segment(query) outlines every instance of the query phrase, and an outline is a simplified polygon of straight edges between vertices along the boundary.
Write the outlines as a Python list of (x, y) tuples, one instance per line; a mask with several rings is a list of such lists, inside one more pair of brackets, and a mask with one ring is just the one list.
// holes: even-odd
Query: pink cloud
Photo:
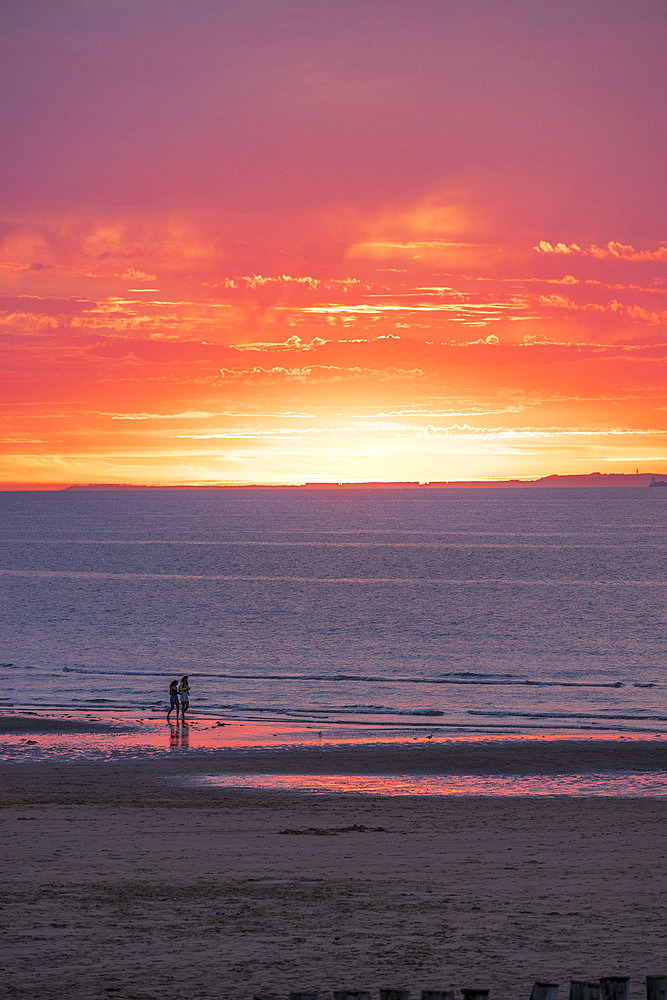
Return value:
[(576, 254), (601, 260), (649, 261), (658, 262), (667, 262), (667, 246), (661, 246), (655, 249), (638, 250), (632, 246), (615, 241), (610, 241), (603, 247), (592, 244), (586, 249), (575, 243), (568, 244), (560, 242), (554, 244), (544, 239), (532, 248), (537, 252), (543, 254), (569, 255)]
[(589, 302), (578, 302), (563, 295), (544, 295), (539, 297), (539, 302), (544, 306), (576, 312), (584, 312), (625, 316), (629, 319), (653, 325), (660, 325), (667, 322), (667, 310), (654, 310), (648, 309), (638, 304), (626, 304), (614, 299), (605, 303)]

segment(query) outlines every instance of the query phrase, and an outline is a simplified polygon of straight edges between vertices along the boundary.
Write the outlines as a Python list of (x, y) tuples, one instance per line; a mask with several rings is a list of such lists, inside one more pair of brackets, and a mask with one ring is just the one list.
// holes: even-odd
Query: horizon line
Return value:
[(564, 487), (572, 485), (594, 488), (640, 485), (644, 486), (656, 483), (667, 485), (667, 472), (617, 473), (590, 472), (586, 473), (556, 473), (533, 478), (407, 481), (381, 480), (352, 480), (306, 481), (298, 483), (260, 482), (149, 483), (0, 483), (0, 492), (43, 492), (169, 489), (177, 490), (230, 489), (270, 489), (293, 490), (336, 489), (418, 489), (512, 488), (549, 486)]

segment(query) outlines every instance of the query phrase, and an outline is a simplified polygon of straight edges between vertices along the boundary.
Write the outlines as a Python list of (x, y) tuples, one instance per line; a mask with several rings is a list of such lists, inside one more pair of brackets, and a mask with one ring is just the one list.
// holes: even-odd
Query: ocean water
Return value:
[(667, 733), (667, 678), (665, 672), (665, 491), (653, 489), (488, 489), (455, 491), (419, 488), (371, 490), (114, 490), (0, 494), (0, 708), (163, 712), (171, 678), (190, 675), (193, 714), (224, 718), (271, 718), (483, 733)]

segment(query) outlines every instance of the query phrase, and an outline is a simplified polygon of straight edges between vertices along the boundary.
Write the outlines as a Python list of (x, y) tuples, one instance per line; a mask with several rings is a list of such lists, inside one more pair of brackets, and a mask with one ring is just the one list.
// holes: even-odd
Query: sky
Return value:
[(664, 472), (667, 468), (665, 371), (667, 300), (667, 233), (665, 229), (665, 74), (667, 7), (663, 0), (410, 0), (3, 0), (0, 15), (0, 350), (0, 481), (7, 487), (96, 483), (189, 484), (482, 480), (593, 472)]

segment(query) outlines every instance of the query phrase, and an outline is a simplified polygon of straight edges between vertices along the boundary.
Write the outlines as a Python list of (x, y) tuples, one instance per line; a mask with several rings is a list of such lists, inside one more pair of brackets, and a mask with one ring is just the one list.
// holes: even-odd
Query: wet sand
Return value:
[(96, 733), (109, 735), (121, 731), (125, 728), (103, 722), (81, 719), (46, 716), (36, 713), (23, 715), (0, 715), (0, 735), (13, 734), (41, 734), (73, 733), (90, 734)]
[[(179, 782), (183, 776), (211, 772), (212, 754), (182, 753), (141, 759), (3, 762), (0, 766), (4, 870), (0, 898), (3, 950), (0, 996), (57, 998), (250, 998), (259, 994), (318, 989), (325, 998), (338, 988), (371, 990), (375, 1000), (380, 987), (408, 987), (417, 999), (421, 990), (485, 985), (498, 1000), (528, 999), (535, 978), (559, 982), (566, 998), (568, 980), (622, 972), (631, 976), (631, 998), (643, 997), (645, 974), (665, 974), (667, 927), (664, 919), (667, 801), (650, 799), (314, 796), (294, 793), (195, 787)], [(218, 762), (221, 769), (349, 768), (442, 766), (443, 746), (414, 747), (355, 747), (285, 751), (224, 751)], [(514, 766), (519, 758), (542, 768), (562, 768), (565, 756), (580, 768), (584, 745), (592, 759), (609, 761), (612, 747), (563, 741), (527, 741), (494, 749), (495, 761), (474, 743), (463, 766)], [(655, 767), (664, 765), (664, 744), (615, 743), (618, 751)]]
[(183, 773), (217, 773), (336, 774), (542, 774), (598, 772), (667, 772), (667, 739), (639, 734), (614, 735), (601, 733), (573, 736), (546, 734), (538, 736), (449, 734), (429, 727), (391, 730), (384, 727), (347, 727), (270, 721), (233, 720), (228, 722), (194, 717), (187, 725), (167, 725), (164, 717), (136, 718), (129, 716), (76, 717), (74, 713), (14, 715), (0, 711), (0, 741), (6, 750), (13, 746), (17, 758), (119, 757), (133, 752), (159, 756), (167, 754), (179, 759)]

